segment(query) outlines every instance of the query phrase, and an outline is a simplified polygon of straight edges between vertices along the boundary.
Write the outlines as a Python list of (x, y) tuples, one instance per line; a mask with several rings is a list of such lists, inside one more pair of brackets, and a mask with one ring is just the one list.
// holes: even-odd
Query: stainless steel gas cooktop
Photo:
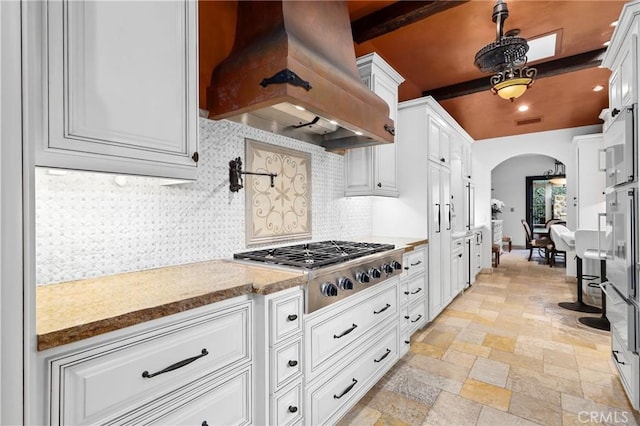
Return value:
[(310, 313), (378, 284), (402, 272), (402, 257), (403, 249), (387, 244), (328, 240), (324, 241), (251, 251), (234, 254), (235, 259), (245, 261), (262, 263), (266, 266), (270, 265), (303, 270), (309, 279), (305, 291), (305, 312)]

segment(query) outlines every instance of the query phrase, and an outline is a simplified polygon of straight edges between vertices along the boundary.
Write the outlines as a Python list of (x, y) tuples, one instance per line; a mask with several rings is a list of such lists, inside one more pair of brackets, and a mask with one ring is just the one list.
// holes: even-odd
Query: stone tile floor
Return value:
[(551, 268), (534, 260), (527, 262), (528, 251), (514, 250), (501, 256), (500, 266), (491, 274), (480, 274), (475, 285), (458, 297), (433, 322), (413, 335), (410, 350), (364, 397), (341, 421), (339, 425), (492, 425), (552, 425), (639, 424), (640, 415), (631, 408), (610, 358), (610, 338), (608, 333), (583, 326), (576, 319), (589, 314), (573, 312), (557, 307), (558, 302), (575, 300), (575, 283), (565, 281), (565, 268)]

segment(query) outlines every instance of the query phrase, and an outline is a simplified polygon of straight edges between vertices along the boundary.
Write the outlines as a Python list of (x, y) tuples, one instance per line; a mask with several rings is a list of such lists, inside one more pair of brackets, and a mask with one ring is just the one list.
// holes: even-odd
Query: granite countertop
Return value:
[[(195, 263), (40, 286), (36, 290), (36, 325), (38, 350), (45, 350), (137, 324), (238, 296), (253, 293), (265, 295), (306, 283), (306, 275), (302, 272), (250, 265), (231, 260), (213, 260)], [(358, 241), (391, 244), (404, 248), (405, 252), (412, 251), (415, 247), (429, 243), (426, 238), (411, 238), (368, 236), (354, 240)]]
[(230, 298), (251, 293), (268, 294), (307, 283), (303, 272), (288, 271), (242, 264), (238, 262), (223, 260), (216, 260), (182, 265), (40, 286), (36, 290), (36, 322), (38, 351), (77, 341), (147, 321)]

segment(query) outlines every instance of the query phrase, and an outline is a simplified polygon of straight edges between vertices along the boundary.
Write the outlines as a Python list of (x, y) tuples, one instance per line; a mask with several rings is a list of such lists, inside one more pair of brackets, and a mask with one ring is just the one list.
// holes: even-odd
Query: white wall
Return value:
[[(490, 208), (491, 190), (492, 186), (491, 177), (491, 172), (497, 165), (510, 158), (528, 154), (546, 155), (555, 158), (564, 163), (567, 177), (567, 196), (569, 200), (573, 200), (575, 184), (575, 160), (571, 142), (574, 136), (597, 133), (601, 132), (602, 125), (594, 125), (575, 128), (533, 133), (515, 136), (487, 139), (475, 141), (472, 145), (473, 161), (473, 176), (476, 186), (476, 225), (490, 226), (491, 213)], [(575, 211), (572, 203), (568, 203), (567, 226), (572, 229), (575, 219)], [(490, 267), (490, 261), (491, 257), (490, 246), (485, 245), (483, 255), (484, 263), (483, 267)]]
[(526, 218), (526, 176), (542, 175), (547, 170), (554, 168), (555, 159), (547, 156), (537, 155), (521, 155), (504, 161), (495, 167), (491, 173), (492, 187), (491, 198), (495, 198), (505, 202), (505, 207), (502, 212), (498, 214), (498, 218), (503, 220), (503, 235), (511, 236), (513, 245), (525, 246), (525, 235), (521, 220)]
[(36, 174), (36, 283), (44, 284), (213, 259), (231, 257), (233, 253), (245, 250), (245, 192), (230, 193), (228, 164), (231, 159), (244, 156), (244, 139), (248, 138), (311, 153), (312, 215), (312, 240), (349, 239), (369, 235), (371, 231), (371, 197), (344, 198), (344, 157), (327, 152), (320, 147), (225, 120), (217, 121), (200, 119), (200, 158), (197, 182), (163, 187), (158, 179), (127, 176), (125, 186), (118, 186), (114, 175), (74, 172), (62, 176), (51, 174), (40, 168)]

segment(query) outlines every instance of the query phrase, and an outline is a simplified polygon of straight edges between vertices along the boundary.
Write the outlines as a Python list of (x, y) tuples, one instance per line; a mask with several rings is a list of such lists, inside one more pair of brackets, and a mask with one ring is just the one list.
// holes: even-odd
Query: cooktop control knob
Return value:
[(401, 263), (397, 261), (393, 261), (391, 264), (392, 267), (397, 270), (400, 270), (402, 267)]
[(388, 264), (383, 264), (382, 267), (382, 271), (387, 274), (389, 274), (393, 273), (394, 269), (392, 265)]
[(370, 268), (369, 271), (369, 275), (373, 278), (379, 278), (381, 277), (381, 273), (379, 269), (375, 268)]
[(345, 277), (341, 277), (338, 281), (338, 286), (343, 290), (353, 290), (353, 283), (351, 279)]
[(361, 283), (364, 284), (368, 283), (370, 280), (370, 278), (368, 274), (364, 272), (358, 272), (356, 275), (356, 280)]
[(320, 289), (322, 294), (323, 295), (327, 297), (334, 297), (338, 295), (338, 288), (335, 284), (327, 282), (322, 284)]

